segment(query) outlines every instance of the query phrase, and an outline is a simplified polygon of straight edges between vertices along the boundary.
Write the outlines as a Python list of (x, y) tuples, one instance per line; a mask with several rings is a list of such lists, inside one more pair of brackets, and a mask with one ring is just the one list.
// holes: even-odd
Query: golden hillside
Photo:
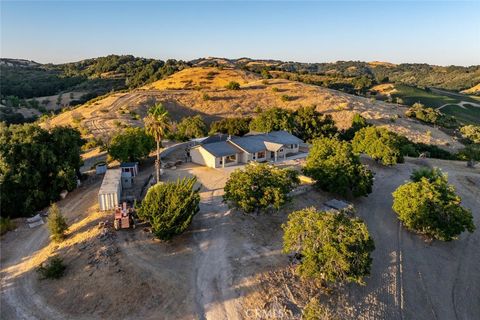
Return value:
[(470, 88), (466, 90), (461, 91), (462, 93), (467, 94), (479, 94), (480, 92), (480, 83), (476, 85), (471, 88)]
[[(103, 135), (122, 128), (126, 125), (142, 126), (147, 107), (156, 101), (164, 103), (174, 119), (178, 120), (185, 116), (199, 114), (208, 122), (225, 117), (254, 115), (258, 108), (280, 107), (290, 109), (296, 109), (302, 106), (315, 105), (318, 111), (332, 115), (339, 128), (349, 128), (354, 113), (360, 113), (373, 124), (385, 126), (392, 130), (403, 134), (415, 141), (435, 144), (452, 149), (458, 149), (460, 144), (441, 131), (404, 117), (406, 107), (368, 99), (312, 85), (281, 79), (262, 80), (256, 75), (241, 70), (210, 68), (189, 68), (140, 89), (126, 93), (116, 93), (96, 102), (83, 105), (71, 111), (65, 112), (51, 119), (46, 125), (63, 125), (74, 124), (82, 128), (85, 134), (89, 133), (95, 136)], [(242, 85), (240, 90), (225, 90), (224, 85), (231, 81), (237, 81)]]

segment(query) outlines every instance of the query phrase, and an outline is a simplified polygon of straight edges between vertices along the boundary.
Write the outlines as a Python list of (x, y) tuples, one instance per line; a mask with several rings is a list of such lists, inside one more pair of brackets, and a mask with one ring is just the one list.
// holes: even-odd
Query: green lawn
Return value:
[(396, 84), (394, 88), (398, 91), (394, 94), (392, 94), (393, 100), (397, 97), (401, 98), (406, 105), (412, 105), (418, 101), (428, 107), (437, 108), (444, 105), (448, 105), (441, 109), (441, 112), (450, 115), (454, 116), (461, 122), (468, 124), (480, 124), (480, 108), (472, 106), (465, 105), (466, 109), (462, 108), (456, 104), (462, 101), (466, 101), (474, 103), (480, 103), (480, 97), (465, 95), (457, 93), (434, 89), (427, 91), (423, 89), (400, 84)]
[(457, 105), (448, 105), (444, 107), (440, 110), (442, 113), (454, 116), (461, 122), (468, 124), (475, 124), (480, 125), (480, 108), (464, 104), (467, 109), (462, 108)]
[(428, 107), (438, 108), (439, 107), (446, 104), (454, 104), (463, 100), (458, 97), (451, 95), (432, 93), (434, 92), (427, 92), (426, 90), (405, 85), (397, 84), (394, 88), (398, 91), (391, 96), (395, 99), (397, 97), (401, 98), (406, 105), (412, 105), (417, 102), (421, 103)]

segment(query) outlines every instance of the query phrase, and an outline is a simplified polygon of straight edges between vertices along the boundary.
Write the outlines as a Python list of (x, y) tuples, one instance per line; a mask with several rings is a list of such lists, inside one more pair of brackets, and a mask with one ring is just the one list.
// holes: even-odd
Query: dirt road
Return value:
[[(263, 275), (285, 268), (289, 259), (281, 253), (282, 241), (281, 225), (286, 219), (289, 212), (309, 206), (319, 206), (333, 195), (314, 191), (298, 197), (278, 213), (248, 216), (229, 209), (220, 199), (229, 172), (190, 165), (183, 165), (174, 170), (166, 170), (162, 179), (171, 180), (196, 174), (201, 185), (201, 209), (188, 231), (169, 242), (154, 240), (152, 235), (141, 227), (135, 230), (117, 232), (109, 247), (98, 239), (97, 220), (93, 219), (87, 225), (81, 222), (95, 215), (96, 197), (99, 183), (71, 195), (59, 204), (68, 213), (71, 224), (78, 220), (79, 227), (73, 227), (71, 243), (63, 253), (69, 265), (69, 269), (65, 277), (57, 281), (39, 282), (33, 269), (39, 262), (48, 240), (48, 233), (44, 226), (32, 231), (24, 230), (8, 233), (2, 240), (1, 274), (2, 278), (1, 298), (3, 319), (225, 319), (263, 319), (281, 316), (285, 319), (297, 319), (304, 304), (289, 288), (288, 283), (277, 284), (275, 293), (262, 290)], [(373, 194), (355, 201), (358, 215), (364, 219), (375, 241), (376, 249), (373, 253), (373, 266), (365, 286), (349, 285), (339, 292), (335, 311), (345, 319), (473, 319), (480, 314), (480, 249), (480, 232), (464, 234), (456, 241), (427, 243), (419, 236), (405, 230), (399, 223), (391, 209), (392, 201), (391, 193), (408, 178), (417, 161), (407, 159), (407, 163), (388, 168), (371, 163), (376, 176)], [(424, 160), (430, 165), (440, 167), (449, 174), (449, 182), (455, 185), (464, 205), (473, 211), (476, 225), (480, 227), (480, 173), (466, 167), (464, 163), (435, 160)], [(102, 256), (106, 249), (118, 248), (111, 261)], [(75, 237), (91, 232), (95, 237), (76, 243)], [(279, 310), (285, 310), (281, 314), (269, 312), (280, 301), (286, 301)], [(107, 259), (106, 264), (90, 264), (92, 260)]]

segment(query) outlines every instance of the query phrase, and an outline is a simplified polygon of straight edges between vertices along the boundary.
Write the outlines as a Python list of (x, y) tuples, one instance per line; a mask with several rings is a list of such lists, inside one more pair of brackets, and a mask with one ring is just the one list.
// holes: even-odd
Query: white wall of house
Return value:
[(299, 151), (299, 144), (286, 144), (288, 145), (284, 145), (284, 148), (287, 154), (294, 153), (298, 153)]
[(190, 151), (190, 157), (191, 155), (192, 162), (209, 167), (214, 168), (218, 167), (219, 163), (219, 158), (216, 158), (202, 147), (198, 147), (196, 148), (192, 148)]

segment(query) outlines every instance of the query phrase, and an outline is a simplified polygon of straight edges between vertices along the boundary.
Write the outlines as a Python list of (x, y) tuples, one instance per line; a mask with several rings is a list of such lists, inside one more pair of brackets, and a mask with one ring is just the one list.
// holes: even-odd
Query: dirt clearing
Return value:
[[(110, 213), (98, 213), (97, 196), (100, 181), (95, 181), (75, 191), (58, 204), (68, 216), (71, 227), (67, 241), (58, 246), (49, 243), (46, 226), (31, 231), (24, 228), (6, 234), (2, 239), (1, 273), (2, 279), (1, 298), (3, 319), (233, 319), (297, 319), (310, 296), (319, 296), (323, 304), (343, 319), (474, 319), (480, 312), (480, 267), (479, 232), (464, 234), (456, 241), (445, 243), (435, 241), (430, 243), (401, 227), (391, 209), (391, 192), (407, 179), (419, 160), (408, 160), (405, 164), (389, 168), (370, 163), (376, 174), (374, 192), (368, 197), (355, 201), (358, 215), (364, 219), (375, 241), (376, 249), (373, 253), (372, 273), (365, 286), (347, 285), (329, 294), (310, 283), (301, 281), (292, 274), (288, 257), (282, 253), (282, 232), (280, 227), (291, 211), (310, 206), (319, 207), (333, 195), (314, 191), (298, 196), (280, 212), (249, 216), (229, 209), (222, 201), (223, 187), (230, 171), (181, 164), (176, 170), (166, 169), (163, 179), (170, 180), (192, 175), (197, 176), (201, 187), (201, 209), (188, 231), (169, 242), (158, 241), (142, 226), (136, 229), (117, 232), (98, 226), (99, 222), (111, 219)], [(455, 185), (464, 205), (473, 211), (476, 225), (480, 226), (480, 173), (466, 167), (465, 163), (433, 160), (421, 160), (430, 165), (440, 167), (449, 174), (449, 182)], [(39, 281), (34, 268), (53, 252), (60, 254), (68, 265), (65, 277), (57, 281)]]

